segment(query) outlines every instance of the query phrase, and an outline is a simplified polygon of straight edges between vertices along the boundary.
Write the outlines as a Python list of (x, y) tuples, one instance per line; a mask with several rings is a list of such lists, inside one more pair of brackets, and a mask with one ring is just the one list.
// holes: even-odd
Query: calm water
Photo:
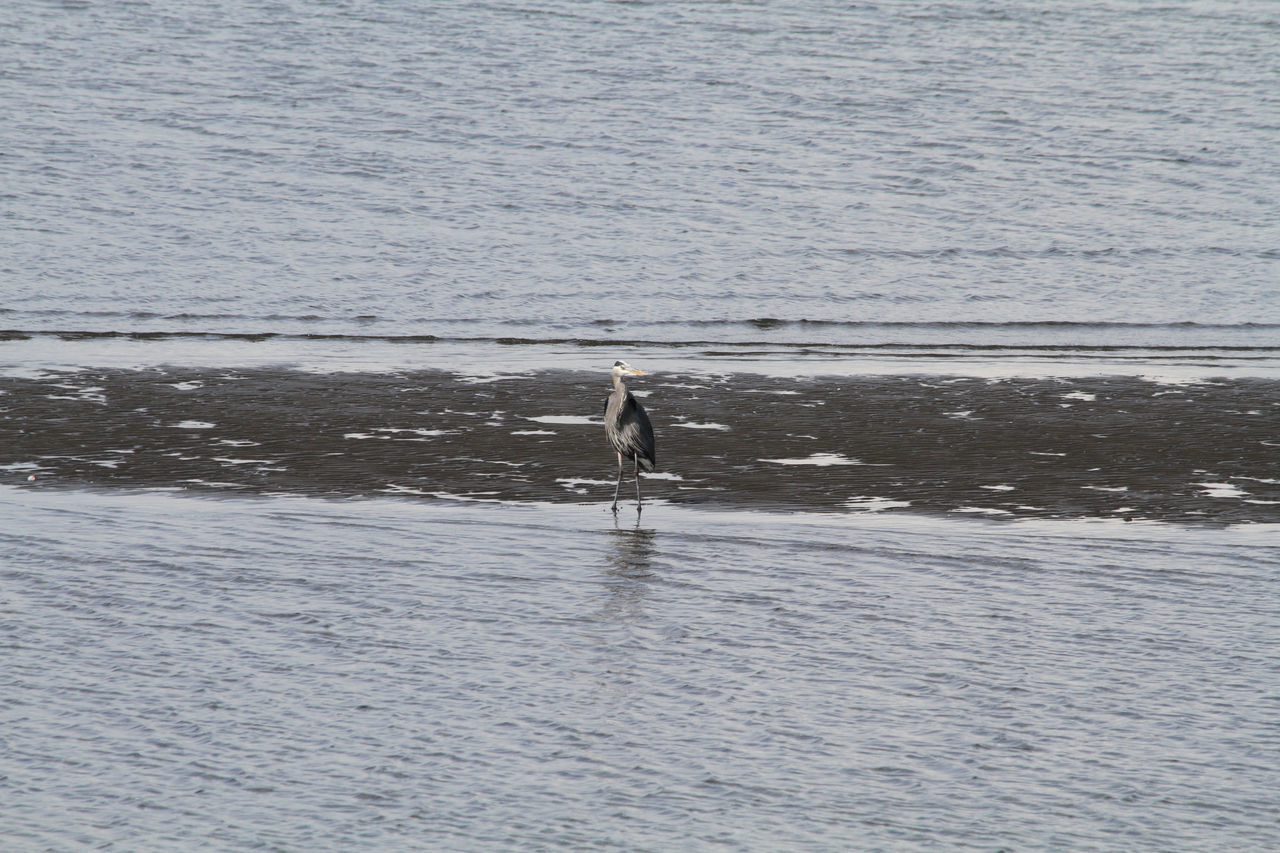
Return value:
[[(833, 4), (501, 3), (15, 2), (0, 23), (0, 648), (0, 845), (6, 850), (1200, 850), (1280, 848), (1280, 620), (1276, 610), (1280, 339), (1280, 12), (1273, 3), (1112, 2), (1057, 9), (996, 2)], [(648, 369), (665, 475), (640, 523), (602, 511), (612, 472), (595, 434), (606, 369), (619, 356)], [(556, 448), (558, 470), (531, 468), (520, 432)], [(1033, 482), (1039, 519), (994, 524), (961, 511), (1026, 512)], [(1103, 521), (1104, 516), (1262, 522), (1224, 527)], [(827, 388), (860, 397), (829, 419), (818, 415)], [(749, 458), (736, 458), (733, 431), (757, 423)], [(876, 430), (836, 430), (851, 411)]]

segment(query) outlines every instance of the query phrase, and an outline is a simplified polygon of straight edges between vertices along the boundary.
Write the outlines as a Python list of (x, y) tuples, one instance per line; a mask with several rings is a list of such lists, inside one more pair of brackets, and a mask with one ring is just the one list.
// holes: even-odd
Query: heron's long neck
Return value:
[(618, 374), (613, 377), (613, 385), (620, 398), (625, 396), (627, 392), (626, 386), (623, 382), (622, 375)]

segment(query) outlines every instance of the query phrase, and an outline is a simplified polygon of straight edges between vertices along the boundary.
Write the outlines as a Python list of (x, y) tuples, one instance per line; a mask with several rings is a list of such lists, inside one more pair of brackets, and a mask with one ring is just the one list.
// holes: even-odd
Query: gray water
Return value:
[[(0, 844), (6, 850), (1272, 850), (1280, 847), (1280, 626), (1276, 611), (1280, 409), (1280, 8), (1271, 3), (786, 3), (41, 2), (14, 0), (0, 22)], [(616, 357), (646, 368), (662, 467), (644, 514), (607, 512), (614, 464), (595, 423)]]
[(0, 827), (8, 849), (557, 850), (1274, 849), (1277, 830), (1280, 624), (1274, 593), (1280, 566), (1272, 533), (1244, 527), (1208, 533), (1125, 523), (944, 523), (916, 519), (844, 520), (651, 508), (641, 525), (574, 508), (297, 499), (215, 500), (156, 493), (34, 492), (2, 490), (4, 709)]
[[(1071, 323), (1074, 340), (1115, 345), (1152, 336), (1164, 343), (1275, 344), (1280, 321), (1280, 155), (1280, 19), (1273, 3), (1123, 2), (1045, 8), (1016, 3), (751, 4), (549, 3), (282, 3), (11, 3), (1, 29), (5, 240), (0, 252), (5, 327), (21, 329), (273, 332), (736, 340), (770, 330), (740, 325), (753, 319), (825, 321), (835, 326), (773, 329), (778, 339), (859, 342), (889, 322), (894, 342), (1007, 339), (1037, 344), (1044, 323)], [(1215, 327), (1203, 335), (1177, 324)]]

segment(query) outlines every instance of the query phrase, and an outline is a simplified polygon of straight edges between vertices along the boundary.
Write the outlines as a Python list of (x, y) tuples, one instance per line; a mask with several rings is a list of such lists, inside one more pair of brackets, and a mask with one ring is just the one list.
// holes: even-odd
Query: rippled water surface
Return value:
[[(146, 3), (17, 3), (4, 26), (5, 175), (4, 324), (16, 328), (167, 329), (545, 335), (551, 330), (596, 338), (619, 329), (666, 341), (720, 336), (682, 326), (763, 319), (836, 321), (1223, 325), (1280, 324), (1280, 246), (1276, 9), (1268, 3), (1116, 3), (1045, 9), (1014, 3), (739, 4), (549, 3), (525, 4), (189, 3), (174, 11)], [(1125, 326), (1103, 336), (1125, 343)]]
[(197, 499), (169, 494), (8, 490), (1, 491), (4, 673), (3, 833), (10, 849), (673, 849), (1270, 849), (1276, 845), (1279, 626), (1272, 602), (1280, 565), (1271, 535), (1244, 528), (1206, 533), (1159, 526), (1071, 522), (996, 525), (904, 519), (858, 522), (652, 508), (637, 527), (596, 508), (434, 505), (390, 499), (328, 502), (301, 498)]
[[(786, 3), (46, 2), (14, 0), (0, 22), (0, 716), (0, 848), (7, 850), (1278, 850), (1280, 626), (1277, 615), (1280, 413), (1280, 16), (1270, 3)], [(643, 514), (607, 512), (615, 464), (598, 428), (610, 364), (619, 357), (651, 372), (636, 388), (656, 422), (660, 465)]]

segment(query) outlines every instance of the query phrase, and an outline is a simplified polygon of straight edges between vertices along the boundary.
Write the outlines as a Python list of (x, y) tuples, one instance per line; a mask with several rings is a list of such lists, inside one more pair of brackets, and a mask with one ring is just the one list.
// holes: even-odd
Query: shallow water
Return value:
[(446, 505), (390, 498), (336, 501), (296, 498), (200, 499), (153, 491), (42, 491), (1, 489), (5, 652), (1, 832), (12, 849), (669, 849), (677, 844), (706, 849), (1271, 849), (1280, 839), (1276, 826), (1279, 623), (1270, 601), (1280, 568), (1270, 531), (1073, 522), (984, 523), (724, 513), (655, 505), (634, 528), (595, 507)]

